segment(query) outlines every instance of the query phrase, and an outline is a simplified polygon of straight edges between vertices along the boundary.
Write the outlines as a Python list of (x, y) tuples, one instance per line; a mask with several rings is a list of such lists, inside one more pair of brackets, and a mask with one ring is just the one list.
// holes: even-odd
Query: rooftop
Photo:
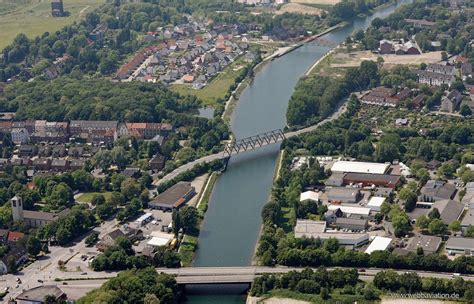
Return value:
[(334, 204), (336, 205), (328, 205), (328, 210), (335, 210), (339, 209), (345, 214), (354, 214), (368, 216), (370, 213), (370, 208), (360, 207), (352, 206), (340, 205)]
[(417, 235), (410, 239), (406, 248), (409, 251), (415, 252), (419, 246), (420, 247), (424, 249), (424, 253), (430, 254), (431, 253), (435, 253), (438, 249), (441, 243), (441, 237), (418, 234), (419, 235)]
[(459, 219), (460, 216), (464, 209), (464, 205), (459, 202), (451, 200), (440, 200), (442, 201), (438, 201), (433, 204), (432, 208), (437, 208), (440, 214), (441, 219), (444, 223), (448, 225), (452, 222)]
[(390, 245), (393, 239), (384, 237), (376, 236), (366, 250), (365, 253), (370, 254), (375, 251), (383, 250), (387, 250), (387, 249)]
[(56, 299), (59, 298), (63, 297), (65, 294), (58, 286), (54, 285), (45, 285), (43, 286), (39, 286), (25, 291), (18, 295), (16, 298), (17, 301), (20, 300), (26, 301), (43, 303), (45, 298), (47, 295), (51, 295), (55, 297)]
[(387, 171), (390, 166), (390, 163), (377, 163), (367, 162), (345, 161), (338, 161), (333, 164), (331, 171), (334, 172), (343, 172), (362, 173), (383, 174)]
[(447, 250), (452, 249), (456, 249), (463, 250), (468, 249), (472, 251), (474, 251), (474, 238), (458, 237), (450, 237), (446, 243), (445, 247)]
[(305, 191), (307, 192), (302, 192), (300, 195), (300, 201), (312, 200), (313, 201), (318, 202), (319, 198), (319, 193), (314, 191)]
[(194, 194), (195, 188), (188, 182), (179, 182), (159, 195), (156, 199), (151, 202), (151, 205), (171, 207), (179, 208), (183, 204)]
[(384, 197), (382, 197), (374, 196), (370, 198), (367, 205), (369, 207), (379, 207), (385, 202), (386, 198)]

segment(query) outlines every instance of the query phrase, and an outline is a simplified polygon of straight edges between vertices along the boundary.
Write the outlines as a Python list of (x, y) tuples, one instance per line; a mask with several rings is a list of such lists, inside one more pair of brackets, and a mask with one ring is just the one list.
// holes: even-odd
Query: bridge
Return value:
[(177, 168), (160, 179), (153, 182), (153, 185), (158, 186), (162, 183), (166, 182), (191, 169), (198, 164), (205, 163), (220, 159), (228, 159), (233, 155), (257, 149), (264, 146), (277, 143), (289, 138), (311, 132), (315, 130), (324, 124), (339, 118), (346, 110), (345, 100), (342, 100), (333, 114), (315, 125), (298, 130), (284, 133), (281, 129), (275, 130), (252, 136), (229, 143), (225, 146), (224, 151), (220, 152), (200, 158), (185, 164)]
[[(175, 276), (178, 285), (223, 284), (251, 284), (256, 277), (267, 274), (280, 274), (287, 273), (291, 271), (301, 271), (306, 268), (282, 267), (247, 266), (241, 267), (189, 267), (173, 269), (167, 268), (156, 268), (159, 273), (163, 272)], [(365, 269), (358, 269), (359, 276), (360, 280), (371, 281), (377, 273), (387, 269), (371, 268)], [(421, 277), (434, 277), (446, 279), (453, 279), (452, 273), (442, 273), (414, 270), (408, 270), (415, 272)], [(474, 280), (474, 276), (470, 275), (463, 275), (462, 279), (471, 281)], [(338, 268), (343, 269), (349, 269), (352, 267), (334, 267), (330, 268), (326, 268), (329, 272)], [(404, 274), (407, 270), (395, 270), (400, 274)]]
[(230, 157), (232, 154), (236, 154), (268, 145), (272, 144), (277, 143), (285, 139), (285, 135), (281, 129), (275, 130), (263, 133), (235, 141), (233, 141), (225, 146), (224, 151), (224, 156)]

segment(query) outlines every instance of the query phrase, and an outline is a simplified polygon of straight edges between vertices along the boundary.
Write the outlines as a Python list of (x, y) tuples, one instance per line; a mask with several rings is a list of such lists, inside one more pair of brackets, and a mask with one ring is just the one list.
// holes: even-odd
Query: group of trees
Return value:
[[(424, 255), (416, 253), (410, 253), (405, 256), (398, 255), (387, 251), (375, 251), (369, 255), (363, 252), (348, 250), (339, 245), (337, 239), (330, 239), (323, 241), (318, 239), (304, 238), (296, 238), (291, 235), (286, 235), (282, 229), (268, 226), (264, 232), (258, 253), (262, 264), (271, 265), (275, 263), (281, 265), (297, 267), (341, 266), (350, 267), (371, 267), (382, 268), (413, 269), (448, 272), (474, 273), (474, 258), (471, 257), (461, 256), (453, 260), (448, 259), (445, 255), (440, 255), (434, 254), (428, 255)], [(273, 230), (270, 234), (268, 230)]]
[(122, 270), (134, 268), (141, 269), (149, 266), (162, 267), (174, 267), (172, 268), (180, 267), (180, 259), (178, 254), (173, 250), (166, 248), (159, 248), (154, 253), (153, 257), (137, 256), (133, 250), (131, 242), (125, 238), (119, 237), (116, 241), (114, 245), (107, 248), (104, 253), (100, 254), (92, 261), (91, 266), (95, 271), (114, 270)]
[(119, 273), (117, 277), (111, 279), (105, 283), (99, 288), (92, 291), (82, 298), (77, 302), (83, 304), (96, 303), (114, 303), (163, 304), (173, 304), (177, 302), (178, 296), (178, 286), (174, 277), (166, 274), (158, 274), (155, 269), (151, 267), (146, 267), (148, 268), (127, 270)]
[(334, 289), (341, 289), (341, 295), (360, 295), (361, 300), (373, 300), (378, 298), (377, 292), (373, 292), (373, 288), (369, 290), (370, 286), (366, 286), (358, 280), (358, 273), (356, 269), (337, 269), (329, 271), (324, 267), (320, 267), (315, 270), (307, 268), (300, 272), (296, 271), (292, 271), (281, 275), (265, 275), (255, 278), (250, 290), (251, 296), (261, 296), (266, 295), (275, 289), (281, 289), (306, 294), (319, 295), (320, 299), (324, 301), (331, 298), (331, 294)]
[(403, 294), (409, 293), (414, 294), (418, 292), (422, 292), (434, 294), (440, 293), (441, 294), (457, 295), (460, 299), (462, 298), (471, 301), (474, 297), (474, 284), (461, 278), (456, 278), (453, 280), (431, 277), (427, 278), (421, 278), (416, 272), (410, 272), (399, 274), (393, 270), (380, 271), (375, 275), (373, 283), (375, 287), (381, 290), (395, 292)]
[(290, 126), (300, 126), (314, 123), (330, 115), (338, 103), (344, 98), (348, 97), (349, 93), (363, 90), (369, 87), (374, 87), (378, 85), (380, 81), (380, 77), (377, 64), (371, 61), (363, 61), (360, 67), (356, 68), (350, 68), (342, 79), (333, 79), (316, 75), (303, 78), (299, 81), (289, 102), (287, 113), (287, 121)]
[(334, 25), (342, 21), (350, 19), (360, 14), (368, 13), (371, 9), (375, 7), (383, 4), (389, 2), (389, 0), (378, 0), (374, 1), (360, 0), (356, 0), (354, 1), (342, 1), (332, 6), (330, 10), (330, 17), (329, 24)]

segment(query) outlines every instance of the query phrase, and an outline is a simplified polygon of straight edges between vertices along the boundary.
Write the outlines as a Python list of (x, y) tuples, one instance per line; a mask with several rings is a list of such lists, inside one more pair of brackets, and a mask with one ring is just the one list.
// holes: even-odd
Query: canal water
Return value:
[[(232, 157), (226, 172), (218, 178), (212, 194), (199, 239), (199, 248), (195, 256), (194, 266), (242, 266), (251, 264), (261, 224), (260, 211), (269, 198), (279, 145), (273, 145)], [(311, 66), (316, 61), (332, 48), (327, 45), (321, 45), (316, 41), (305, 45), (269, 63), (256, 75), (252, 83), (241, 95), (231, 120), (231, 127), (237, 139), (243, 138), (276, 129), (283, 129), (286, 124), (286, 109), (297, 82)], [(244, 289), (236, 287), (231, 290), (220, 287), (189, 288), (187, 303), (245, 303)], [(393, 12), (396, 7), (411, 2), (411, 0), (402, 0), (395, 4), (381, 9), (369, 17), (355, 19), (348, 25), (325, 35), (322, 38), (334, 45), (341, 43), (354, 31), (367, 28), (375, 17), (384, 18)]]

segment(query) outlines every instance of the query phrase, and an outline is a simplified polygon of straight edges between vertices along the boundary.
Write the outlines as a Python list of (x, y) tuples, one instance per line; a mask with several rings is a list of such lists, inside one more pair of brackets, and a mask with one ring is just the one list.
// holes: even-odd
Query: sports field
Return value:
[(64, 9), (71, 14), (66, 17), (51, 17), (51, 1), (47, 0), (0, 0), (0, 50), (11, 43), (12, 40), (20, 33), (24, 33), (31, 38), (42, 34), (45, 32), (53, 32), (84, 17), (86, 13), (92, 10), (106, 1), (104, 0), (63, 0), (64, 4)]

